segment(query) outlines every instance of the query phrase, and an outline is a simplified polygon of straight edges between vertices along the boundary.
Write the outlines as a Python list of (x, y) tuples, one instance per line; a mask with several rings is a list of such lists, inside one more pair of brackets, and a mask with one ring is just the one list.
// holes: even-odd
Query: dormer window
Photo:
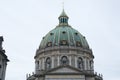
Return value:
[(77, 47), (81, 47), (81, 43), (78, 41), (77, 40), (76, 45)]
[(48, 42), (47, 45), (47, 47), (51, 47), (52, 46), (52, 42)]
[(56, 42), (53, 44), (56, 46), (58, 46), (58, 43)]
[(63, 45), (67, 45), (67, 40), (61, 40), (60, 44)]

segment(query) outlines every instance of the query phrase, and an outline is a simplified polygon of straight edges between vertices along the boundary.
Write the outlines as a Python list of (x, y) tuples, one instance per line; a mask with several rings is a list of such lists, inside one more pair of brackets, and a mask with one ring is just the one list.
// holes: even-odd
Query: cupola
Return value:
[(62, 25), (68, 25), (68, 20), (69, 18), (66, 14), (64, 10), (64, 8), (61, 14), (58, 19), (59, 19), (59, 23), (60, 27)]

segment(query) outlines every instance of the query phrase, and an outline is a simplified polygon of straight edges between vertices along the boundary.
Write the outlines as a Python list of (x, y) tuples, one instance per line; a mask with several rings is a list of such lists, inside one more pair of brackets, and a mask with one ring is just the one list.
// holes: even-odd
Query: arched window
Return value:
[(52, 46), (52, 42), (48, 42), (47, 45), (47, 47), (51, 47)]
[(51, 59), (48, 57), (46, 60), (46, 64), (45, 65), (46, 69), (50, 69), (51, 67)]
[(89, 63), (90, 63), (90, 69), (93, 70), (93, 61), (91, 59)]
[(65, 17), (65, 23), (67, 23), (67, 19)]
[(69, 64), (69, 61), (67, 57), (65, 56), (64, 55), (61, 59), (61, 63), (62, 65), (66, 65)]
[(76, 44), (77, 47), (81, 47), (81, 42), (77, 41)]
[(79, 57), (77, 61), (78, 67), (79, 69), (83, 69), (83, 61), (81, 57)]
[(64, 45), (62, 46), (68, 45), (68, 44), (67, 40), (61, 40), (60, 43), (60, 45)]

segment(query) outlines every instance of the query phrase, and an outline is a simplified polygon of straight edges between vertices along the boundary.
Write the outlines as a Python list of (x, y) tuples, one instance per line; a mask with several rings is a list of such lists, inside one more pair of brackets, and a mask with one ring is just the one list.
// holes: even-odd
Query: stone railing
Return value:
[(36, 52), (36, 56), (41, 53), (43, 53), (48, 51), (52, 51), (55, 50), (53, 51), (58, 50), (76, 50), (84, 52), (87, 52), (92, 54), (92, 50), (90, 49), (83, 48), (81, 47), (77, 47), (65, 46), (55, 46), (53, 47), (49, 47), (41, 49), (38, 49)]

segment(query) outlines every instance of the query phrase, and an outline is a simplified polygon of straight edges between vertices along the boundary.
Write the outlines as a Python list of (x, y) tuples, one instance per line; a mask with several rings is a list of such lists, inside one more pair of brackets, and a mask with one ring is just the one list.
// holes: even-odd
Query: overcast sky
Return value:
[[(58, 25), (58, 16), (61, 14), (62, 10), (62, 4), (63, 0), (0, 0), (0, 36), (4, 36), (4, 41), (3, 46), (10, 61), (8, 64), (6, 74), (6, 80), (25, 80), (26, 78), (26, 74), (34, 72), (34, 56), (36, 52), (36, 49), (39, 47), (42, 37), (46, 35), (47, 33)], [(99, 73), (102, 73), (104, 77), (103, 76), (104, 80), (120, 80), (120, 0), (64, 0), (65, 7), (65, 11), (69, 17), (69, 24), (74, 28), (78, 30), (81, 34), (85, 36), (89, 44), (93, 51), (93, 53), (95, 57), (94, 62), (95, 71)]]

